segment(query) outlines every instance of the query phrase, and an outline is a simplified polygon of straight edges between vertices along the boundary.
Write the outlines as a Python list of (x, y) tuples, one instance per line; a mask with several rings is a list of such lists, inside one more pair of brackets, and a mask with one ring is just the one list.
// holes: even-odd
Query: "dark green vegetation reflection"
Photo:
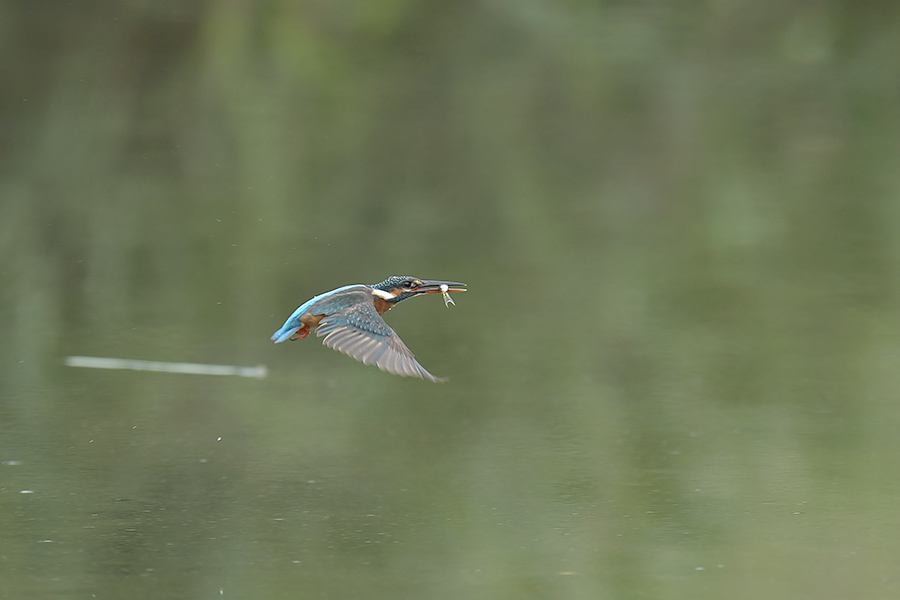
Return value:
[[(179, 2), (5, 3), (0, 9), (0, 473), (0, 598), (661, 598), (900, 598), (900, 141), (900, 20), (894, 3), (643, 2)], [(438, 295), (411, 300), (386, 316), (428, 370), (451, 381), (442, 385), (390, 376), (322, 347), (315, 338), (274, 347), (268, 337), (302, 300), (343, 284), (379, 281), (392, 273), (465, 281), (471, 289), (448, 311)], [(67, 354), (270, 367), (265, 380), (67, 368)]]

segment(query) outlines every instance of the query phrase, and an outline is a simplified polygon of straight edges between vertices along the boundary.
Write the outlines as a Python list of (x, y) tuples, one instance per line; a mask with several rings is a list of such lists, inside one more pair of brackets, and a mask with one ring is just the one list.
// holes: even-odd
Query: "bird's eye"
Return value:
[(412, 289), (418, 286), (418, 282), (414, 281), (408, 281), (407, 283), (406, 281), (405, 287)]

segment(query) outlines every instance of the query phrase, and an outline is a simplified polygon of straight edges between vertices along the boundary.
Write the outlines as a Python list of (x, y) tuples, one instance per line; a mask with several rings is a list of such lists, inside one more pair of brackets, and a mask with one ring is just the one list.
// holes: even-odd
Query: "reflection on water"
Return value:
[[(6, 9), (3, 158), (0, 170), (0, 451), (0, 597), (342, 598), (897, 597), (898, 447), (898, 207), (896, 167), (894, 21), (830, 7), (718, 7), (629, 7), (413, 4), (342, 9), (274, 2), (263, 12), (224, 4)], [(267, 338), (288, 311), (321, 290), (407, 272), (465, 280), (471, 292), (450, 312), (434, 297), (386, 315), (421, 361), (451, 380), (444, 385), (393, 377), (340, 356), (309, 339), (276, 349)], [(204, 365), (268, 365), (266, 379), (66, 367), (65, 356)]]
[(264, 378), (267, 374), (267, 369), (263, 364), (255, 367), (241, 367), (230, 365), (214, 365), (195, 363), (153, 361), (102, 357), (66, 356), (63, 363), (71, 367), (106, 369), (117, 369), (202, 375), (235, 376), (258, 378)]

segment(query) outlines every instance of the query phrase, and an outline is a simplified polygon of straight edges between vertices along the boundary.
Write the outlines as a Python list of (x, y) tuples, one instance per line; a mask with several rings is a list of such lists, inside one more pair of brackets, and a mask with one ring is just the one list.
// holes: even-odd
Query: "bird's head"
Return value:
[[(392, 276), (381, 282), (371, 286), (376, 293), (390, 303), (395, 304), (401, 301), (423, 293), (464, 292), (467, 288), (466, 284), (458, 282), (434, 280), (425, 280), (410, 276)], [(447, 286), (444, 291), (441, 286)]]

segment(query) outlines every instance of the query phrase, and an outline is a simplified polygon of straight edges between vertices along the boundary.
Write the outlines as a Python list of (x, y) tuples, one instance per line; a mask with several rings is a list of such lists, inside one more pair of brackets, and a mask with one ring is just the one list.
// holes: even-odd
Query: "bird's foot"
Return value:
[(290, 341), (294, 341), (305, 338), (309, 335), (310, 331), (308, 326), (304, 326), (292, 335), (289, 339)]

